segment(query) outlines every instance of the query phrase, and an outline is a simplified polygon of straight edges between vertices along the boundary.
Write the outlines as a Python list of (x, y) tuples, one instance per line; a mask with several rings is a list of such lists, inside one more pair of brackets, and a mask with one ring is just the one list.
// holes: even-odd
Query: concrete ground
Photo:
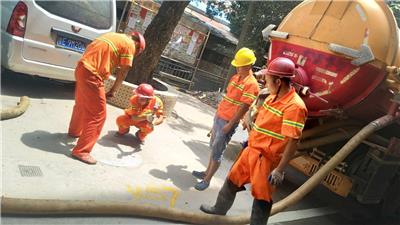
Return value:
[[(123, 114), (123, 110), (107, 104), (107, 119), (99, 139), (91, 154), (100, 162), (96, 165), (88, 165), (69, 157), (76, 140), (67, 136), (69, 121), (74, 103), (73, 86), (13, 73), (3, 76), (1, 101), (3, 108), (15, 106), (21, 95), (29, 95), (31, 103), (27, 111), (18, 118), (2, 121), (2, 176), (3, 180), (2, 193), (7, 197), (41, 199), (74, 199), (97, 200), (130, 201), (140, 204), (149, 204), (194, 211), (198, 211), (201, 203), (213, 203), (233, 161), (225, 160), (207, 190), (201, 192), (193, 188), (197, 181), (191, 174), (192, 170), (203, 170), (207, 165), (209, 156), (208, 139), (206, 135), (211, 128), (215, 110), (187, 94), (181, 94), (175, 108), (174, 114), (148, 136), (144, 145), (139, 145), (134, 135), (136, 128), (131, 129), (130, 134), (120, 137), (113, 136), (117, 128), (115, 122), (116, 116)], [(243, 192), (238, 195), (234, 208), (229, 212), (236, 215), (250, 212), (251, 204), (249, 192)], [(34, 173), (22, 174), (29, 171)]]
[[(30, 96), (31, 104), (23, 116), (1, 122), (2, 186), (1, 191), (2, 196), (18, 198), (45, 199), (108, 200), (183, 209), (199, 213), (199, 206), (203, 203), (213, 203), (230, 167), (238, 149), (238, 143), (246, 137), (245, 132), (238, 130), (233, 139), (233, 143), (226, 152), (226, 157), (208, 189), (201, 192), (193, 188), (197, 181), (191, 174), (191, 170), (203, 170), (207, 165), (210, 152), (206, 135), (211, 128), (215, 110), (189, 95), (181, 93), (173, 114), (148, 137), (144, 145), (139, 145), (133, 135), (136, 130), (132, 129), (129, 135), (119, 138), (113, 136), (116, 131), (115, 118), (124, 111), (111, 105), (107, 105), (107, 120), (92, 154), (100, 162), (96, 165), (87, 165), (70, 157), (70, 153), (77, 140), (67, 137), (67, 130), (74, 102), (72, 85), (13, 73), (7, 71), (1, 75), (1, 103), (3, 108), (15, 106), (21, 95)], [(303, 225), (318, 224), (334, 225), (339, 224), (397, 224), (395, 223), (382, 223), (373, 216), (374, 214), (353, 202), (339, 197), (322, 187), (318, 187), (299, 203), (270, 218), (270, 224), (281, 225), (299, 224)], [(28, 217), (3, 215), (1, 224), (169, 224), (174, 222), (162, 221), (146, 218), (104, 217)], [(305, 177), (288, 168), (285, 181), (274, 195), (275, 202), (285, 197), (305, 181)], [(239, 192), (229, 215), (241, 215), (250, 213), (252, 198), (249, 191)]]

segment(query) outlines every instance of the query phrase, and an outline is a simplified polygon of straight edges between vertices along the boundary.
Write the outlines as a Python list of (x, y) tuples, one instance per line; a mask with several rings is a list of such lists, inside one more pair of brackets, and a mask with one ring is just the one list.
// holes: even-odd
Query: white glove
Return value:
[(152, 123), (154, 119), (154, 115), (150, 114), (152, 115), (148, 115), (147, 114), (146, 119), (149, 123)]
[(270, 184), (274, 185), (278, 185), (282, 183), (284, 179), (284, 172), (280, 172), (275, 169), (271, 172), (271, 173), (269, 177), (268, 178), (268, 182), (269, 180)]

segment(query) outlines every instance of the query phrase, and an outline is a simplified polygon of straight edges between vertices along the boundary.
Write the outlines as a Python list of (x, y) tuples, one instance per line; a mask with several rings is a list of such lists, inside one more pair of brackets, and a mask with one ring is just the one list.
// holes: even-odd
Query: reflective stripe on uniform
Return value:
[(126, 54), (122, 54), (121, 53), (120, 58), (126, 58), (132, 60), (133, 60), (134, 56), (133, 58), (133, 55)]
[(241, 96), (247, 97), (253, 100), (257, 99), (256, 98), (256, 96), (249, 93), (243, 93), (243, 95)]
[(96, 39), (106, 42), (112, 49), (115, 55), (118, 57), (119, 55), (118, 51), (116, 47), (113, 42), (105, 38), (101, 37), (100, 37)]
[(270, 106), (264, 102), (263, 107), (270, 112), (280, 117), (284, 116), (283, 115), (283, 111), (282, 113), (281, 111), (274, 108)]
[(304, 124), (293, 121), (287, 120), (284, 119), (283, 122), (283, 124), (290, 126), (296, 127), (302, 129), (304, 128)]
[(284, 140), (285, 136), (282, 135), (274, 132), (257, 126), (257, 124), (254, 124), (254, 130), (258, 132), (275, 138), (280, 140)]
[(224, 101), (225, 100), (230, 103), (231, 103), (235, 105), (241, 105), (242, 103), (238, 101), (234, 100), (233, 99), (228, 97), (225, 95), (223, 97)]
[(243, 85), (239, 85), (232, 81), (230, 84), (231, 85), (236, 88), (242, 91), (244, 86)]

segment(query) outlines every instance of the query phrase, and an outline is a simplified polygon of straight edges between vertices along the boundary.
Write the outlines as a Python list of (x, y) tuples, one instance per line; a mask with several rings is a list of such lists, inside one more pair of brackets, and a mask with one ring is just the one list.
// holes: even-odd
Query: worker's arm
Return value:
[(114, 97), (115, 92), (118, 90), (122, 83), (125, 79), (131, 67), (127, 66), (121, 66), (121, 67), (117, 69), (116, 74), (116, 79), (113, 86), (111, 88), (107, 93), (106, 96), (107, 98)]
[(282, 157), (278, 165), (275, 170), (281, 173), (282, 173), (284, 169), (289, 162), (293, 157), (297, 149), (297, 147), (298, 139), (289, 138), (288, 142), (283, 153)]
[(297, 148), (297, 144), (298, 140), (297, 139), (289, 138), (288, 142), (286, 146), (281, 159), (277, 167), (272, 171), (271, 172), (268, 178), (269, 182), (273, 185), (278, 185), (283, 182), (284, 178), (284, 173), (283, 171), (286, 166), (293, 157), (295, 153)]
[(165, 117), (162, 115), (158, 117), (153, 121), (153, 123), (155, 126), (159, 125), (164, 121)]
[(147, 117), (145, 116), (144, 116), (135, 115), (131, 116), (131, 119), (135, 121), (146, 121), (147, 119)]
[(248, 110), (250, 106), (251, 105), (247, 104), (242, 103), (239, 109), (235, 114), (233, 118), (223, 127), (222, 131), (226, 134), (232, 129), (234, 125), (238, 123), (238, 122)]

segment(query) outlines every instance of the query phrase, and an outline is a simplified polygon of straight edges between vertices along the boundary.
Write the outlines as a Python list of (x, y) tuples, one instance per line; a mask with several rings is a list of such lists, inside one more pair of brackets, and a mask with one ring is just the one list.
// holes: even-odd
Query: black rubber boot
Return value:
[(232, 206), (236, 196), (236, 193), (242, 190), (244, 190), (244, 187), (238, 187), (234, 184), (227, 178), (224, 183), (224, 184), (219, 192), (217, 199), (217, 200), (214, 206), (211, 206), (203, 204), (200, 206), (200, 210), (208, 214), (226, 215), (227, 212), (231, 207)]
[(250, 221), (250, 225), (266, 225), (268, 221), (268, 217), (269, 218), (272, 206), (272, 202), (266, 202), (268, 201), (254, 199), (252, 209)]

